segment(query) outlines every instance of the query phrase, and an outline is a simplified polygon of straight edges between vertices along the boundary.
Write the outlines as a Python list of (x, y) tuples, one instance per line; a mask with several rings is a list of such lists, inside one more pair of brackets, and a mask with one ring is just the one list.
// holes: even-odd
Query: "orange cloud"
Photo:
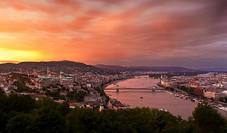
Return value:
[(165, 65), (166, 62), (184, 62), (199, 57), (203, 60), (204, 57), (211, 59), (226, 57), (226, 31), (227, 27), (226, 22), (227, 20), (224, 16), (227, 10), (222, 6), (227, 2), (215, 2), (175, 1), (165, 1), (147, 0), (141, 1), (129, 0), (125, 1), (119, 0), (85, 0), (81, 1), (67, 0), (47, 0), (39, 1), (21, 0), (15, 1), (9, 0), (0, 0), (0, 36), (1, 60), (14, 60), (18, 61), (27, 60), (59, 60), (66, 59), (88, 63), (103, 63), (116, 64), (114, 63), (133, 65), (137, 65), (138, 63), (150, 65), (154, 62)]

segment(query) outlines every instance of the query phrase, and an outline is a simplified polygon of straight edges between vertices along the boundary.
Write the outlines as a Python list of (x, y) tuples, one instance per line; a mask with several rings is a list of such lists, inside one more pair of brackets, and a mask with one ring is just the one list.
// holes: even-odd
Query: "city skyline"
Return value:
[(203, 1), (182, 1), (176, 0), (172, 1), (156, 0), (140, 0), (142, 1), (128, 0), (124, 1), (118, 0), (48, 0), (33, 1), (25, 0), (12, 1), (0, 0), (0, 63), (10, 62), (15, 63), (26, 61), (50, 61), (69, 60), (93, 65), (100, 64), (130, 66), (178, 66), (190, 68), (200, 68), (227, 67), (227, 63), (226, 59), (227, 55), (227, 2), (224, 0), (215, 1), (209, 0)]

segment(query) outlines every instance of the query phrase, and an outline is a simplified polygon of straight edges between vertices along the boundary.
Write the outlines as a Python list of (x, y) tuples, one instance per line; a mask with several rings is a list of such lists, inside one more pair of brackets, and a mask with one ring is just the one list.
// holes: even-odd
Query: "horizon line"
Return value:
[[(205, 67), (193, 68), (182, 66), (168, 66), (164, 65), (162, 66), (158, 66), (142, 65), (128, 65), (124, 66), (126, 65), (109, 64), (98, 63), (98, 64), (91, 65), (94, 66), (99, 65), (112, 66), (127, 67), (180, 67), (184, 68), (197, 70), (198, 69), (215, 69), (219, 68), (218, 69), (222, 68), (226, 69), (227, 67)], [(84, 63), (83, 62), (79, 62), (70, 60), (62, 59), (64, 60), (57, 60), (41, 61), (20, 61), (4, 60), (0, 60), (0, 64), (5, 64), (9, 63), (13, 64), (17, 64), (25, 62), (52, 62), (56, 61), (56, 62), (60, 61), (58, 62), (63, 61), (68, 61), (80, 63)], [(83, 64), (89, 65), (91, 64), (87, 64), (85, 63)]]

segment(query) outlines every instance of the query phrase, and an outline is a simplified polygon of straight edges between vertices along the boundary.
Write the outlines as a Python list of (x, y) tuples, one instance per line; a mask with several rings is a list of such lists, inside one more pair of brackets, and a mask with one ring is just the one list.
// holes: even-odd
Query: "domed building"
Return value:
[(60, 74), (59, 78), (64, 78), (64, 72), (61, 71)]
[(70, 85), (73, 84), (73, 78), (71, 77), (65, 77), (64, 72), (61, 71), (59, 76), (57, 77), (53, 76), (43, 77), (36, 78), (35, 83), (35, 87), (39, 89), (41, 89), (47, 87), (51, 85), (55, 85), (60, 84), (66, 87), (68, 86), (66, 85)]

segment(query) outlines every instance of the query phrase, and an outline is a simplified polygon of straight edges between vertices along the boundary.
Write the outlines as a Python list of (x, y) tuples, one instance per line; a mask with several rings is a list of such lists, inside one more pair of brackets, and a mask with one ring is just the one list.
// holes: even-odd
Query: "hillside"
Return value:
[(79, 69), (88, 69), (86, 68), (97, 69), (93, 66), (84, 64), (84, 63), (69, 61), (66, 60), (62, 61), (58, 61), (40, 62), (23, 62), (16, 64), (10, 63), (0, 64), (0, 72), (5, 72), (22, 71), (30, 71), (30, 72), (34, 70), (45, 71), (47, 70), (47, 67), (49, 67), (51, 71), (59, 72), (60, 71), (69, 72), (69, 74), (73, 67), (74, 69), (72, 70)]
[(227, 72), (227, 68), (201, 68), (203, 69), (199, 69), (197, 70), (202, 71), (215, 72)]
[(42, 62), (22, 62), (18, 64), (19, 66), (34, 65), (51, 66), (60, 66), (75, 67), (92, 67), (94, 66), (84, 64), (84, 63), (70, 61), (64, 60), (62, 61), (56, 61)]
[(161, 67), (145, 66), (130, 66), (126, 67), (118, 65), (109, 65), (97, 64), (99, 65), (95, 65), (95, 67), (103, 69), (115, 70), (126, 71), (161, 71), (176, 72), (194, 72), (198, 70), (196, 70), (190, 69), (182, 67), (173, 67), (175, 66), (167, 67)]

